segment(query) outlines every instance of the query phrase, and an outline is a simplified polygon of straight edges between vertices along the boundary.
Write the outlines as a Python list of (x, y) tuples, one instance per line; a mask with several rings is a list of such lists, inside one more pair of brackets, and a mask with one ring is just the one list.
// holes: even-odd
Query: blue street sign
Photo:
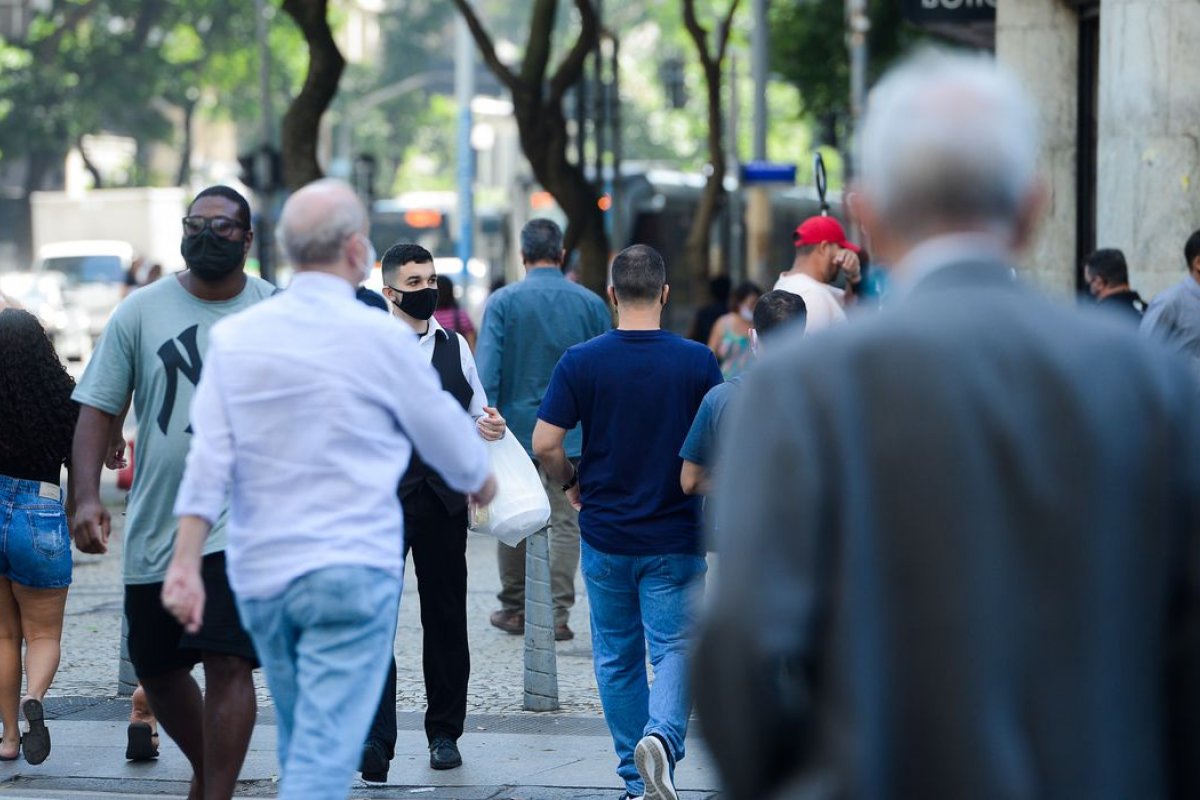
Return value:
[(762, 161), (752, 161), (741, 165), (741, 183), (746, 184), (778, 183), (795, 184), (796, 179), (797, 166), (793, 164), (778, 163)]

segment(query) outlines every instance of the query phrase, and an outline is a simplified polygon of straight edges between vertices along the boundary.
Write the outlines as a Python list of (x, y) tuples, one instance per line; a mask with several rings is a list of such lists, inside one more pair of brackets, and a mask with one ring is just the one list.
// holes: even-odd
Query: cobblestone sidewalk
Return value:
[[(74, 581), (68, 596), (62, 648), (62, 662), (50, 694), (56, 696), (110, 697), (116, 695), (123, 595), (120, 573), (124, 498), (107, 484), (104, 494), (114, 517), (114, 534), (108, 555), (92, 556), (75, 552)], [(505, 634), (491, 627), (487, 617), (498, 605), (494, 597), (499, 589), (495, 540), (473, 535), (468, 539), (468, 620), (472, 667), (467, 709), (472, 714), (522, 711), (523, 685), (523, 637)], [(601, 711), (592, 670), (588, 607), (581, 580), (577, 578), (577, 602), (569, 621), (577, 636), (571, 641), (557, 644), (561, 712), (599, 715)], [(411, 558), (407, 569), (396, 643), (398, 667), (398, 708), (404, 711), (424, 710), (424, 691), (421, 667), (421, 635), (419, 598)], [(260, 704), (271, 704), (260, 673), (256, 679)], [(202, 681), (202, 669), (195, 672)]]

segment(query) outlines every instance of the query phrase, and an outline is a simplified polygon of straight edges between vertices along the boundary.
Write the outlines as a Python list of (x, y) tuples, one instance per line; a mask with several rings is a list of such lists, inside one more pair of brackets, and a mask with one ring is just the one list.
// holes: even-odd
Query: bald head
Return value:
[(323, 179), (308, 184), (290, 196), (282, 210), (277, 235), (279, 243), (289, 261), (299, 270), (337, 265), (345, 258), (344, 250), (348, 239), (356, 234), (369, 232), (367, 213), (358, 197), (347, 183), (334, 179)]

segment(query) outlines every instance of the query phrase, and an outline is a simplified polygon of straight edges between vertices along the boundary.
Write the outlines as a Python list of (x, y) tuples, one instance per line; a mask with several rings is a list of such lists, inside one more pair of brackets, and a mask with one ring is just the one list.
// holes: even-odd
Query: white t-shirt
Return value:
[(807, 307), (807, 320), (805, 328), (807, 332), (817, 331), (845, 321), (846, 315), (843, 306), (843, 291), (837, 288), (820, 282), (807, 275), (784, 273), (776, 283), (773, 289), (787, 291), (803, 298)]

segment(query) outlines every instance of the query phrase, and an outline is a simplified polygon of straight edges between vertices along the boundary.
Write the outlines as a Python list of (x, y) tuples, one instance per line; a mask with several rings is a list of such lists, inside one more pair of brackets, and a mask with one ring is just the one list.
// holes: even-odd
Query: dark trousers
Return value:
[[(465, 719), (470, 660), (467, 633), (466, 595), (467, 581), (466, 551), (467, 512), (448, 513), (440, 499), (428, 488), (422, 487), (404, 499), (405, 555), (412, 552), (420, 601), (423, 636), (423, 670), (427, 699), (425, 728), (428, 739), (443, 736), (456, 740), (461, 736)], [(396, 738), (397, 671), (394, 656), (378, 709), (367, 738), (383, 744), (389, 757), (393, 757)]]

